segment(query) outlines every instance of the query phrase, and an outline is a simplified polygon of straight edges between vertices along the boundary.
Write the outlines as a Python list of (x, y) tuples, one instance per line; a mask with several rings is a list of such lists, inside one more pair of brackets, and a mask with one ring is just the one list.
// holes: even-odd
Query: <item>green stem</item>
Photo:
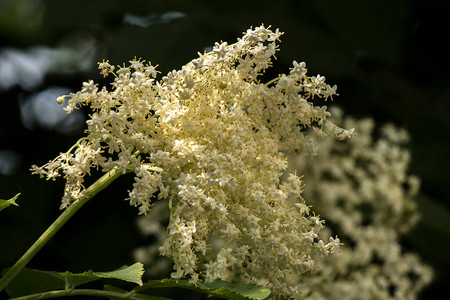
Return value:
[(279, 80), (280, 78), (281, 77), (277, 77), (275, 78), (274, 78), (266, 83), (265, 84), (267, 87), (272, 84)]
[[(50, 226), (27, 251), (6, 273), (0, 280), (0, 293), (12, 280), (41, 249), (55, 234), (82, 206), (99, 192), (104, 189), (123, 173), (117, 173), (114, 169), (108, 172), (87, 188), (84, 196), (78, 201), (69, 206)], [(161, 168), (149, 165), (148, 163), (143, 165), (154, 172), (162, 172)], [(128, 170), (130, 173), (132, 170)]]
[(45, 292), (26, 296), (14, 298), (10, 300), (23, 300), (44, 299), (57, 298), (61, 297), (70, 296), (90, 296), (110, 298), (121, 299), (128, 299), (137, 300), (141, 298), (134, 296), (130, 293), (121, 293), (109, 291), (89, 289), (77, 289), (73, 290), (62, 290)]
[(69, 206), (47, 229), (28, 250), (7, 272), (0, 280), (0, 291), (2, 291), (10, 282), (25, 266), (41, 249), (54, 235), (84, 204), (118, 177), (122, 175), (114, 170), (111, 170), (100, 178), (87, 189), (84, 196), (78, 201)]

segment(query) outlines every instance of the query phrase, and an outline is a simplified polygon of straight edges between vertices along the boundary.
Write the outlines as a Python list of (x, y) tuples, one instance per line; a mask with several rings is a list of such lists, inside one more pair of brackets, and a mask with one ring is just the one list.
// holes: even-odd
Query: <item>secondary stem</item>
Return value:
[[(117, 173), (114, 169), (108, 172), (87, 188), (84, 196), (78, 201), (69, 206), (50, 226), (27, 251), (6, 273), (0, 280), (0, 293), (12, 280), (41, 249), (54, 235), (83, 205), (111, 183), (123, 173)], [(155, 167), (148, 164), (143, 165), (156, 172), (162, 172), (162, 168)]]
[(100, 290), (84, 289), (76, 289), (74, 290), (68, 290), (52, 291), (35, 294), (21, 297), (13, 298), (10, 300), (23, 300), (44, 299), (57, 298), (67, 296), (91, 296), (111, 298), (118, 299), (134, 299), (138, 300), (141, 299), (129, 293), (121, 293), (109, 291)]
[(10, 282), (25, 266), (55, 234), (83, 205), (100, 191), (105, 188), (121, 174), (116, 172), (115, 170), (111, 170), (100, 178), (87, 189), (85, 195), (78, 201), (69, 206), (47, 229), (28, 250), (7, 272), (0, 280), (0, 291), (2, 291)]

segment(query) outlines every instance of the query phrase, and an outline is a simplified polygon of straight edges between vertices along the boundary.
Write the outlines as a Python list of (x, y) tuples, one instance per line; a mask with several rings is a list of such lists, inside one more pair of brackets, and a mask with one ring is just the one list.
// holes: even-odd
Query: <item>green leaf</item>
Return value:
[(65, 284), (67, 283), (68, 287), (73, 288), (77, 286), (81, 285), (100, 279), (96, 274), (96, 273), (91, 270), (81, 273), (74, 274), (67, 271), (63, 273), (51, 272), (49, 273), (55, 273), (61, 276), (61, 277), (64, 281)]
[[(148, 295), (136, 293), (133, 293), (132, 296), (144, 300), (170, 300), (172, 299), (168, 298), (157, 296)], [(105, 285), (104, 288), (104, 290), (113, 292), (126, 294), (130, 292), (114, 286), (110, 285)]]
[(220, 280), (216, 280), (209, 283), (205, 283), (197, 282), (197, 284), (193, 284), (186, 280), (180, 280), (176, 281), (172, 279), (163, 279), (161, 280), (151, 280), (141, 286), (134, 289), (137, 292), (142, 292), (149, 289), (155, 288), (176, 287), (189, 289), (201, 293), (218, 296), (226, 299), (241, 300), (260, 300), (269, 298), (271, 295), (270, 289), (258, 285), (245, 283), (239, 284), (235, 284)]
[(50, 272), (24, 268), (9, 284), (6, 288), (7, 293), (11, 297), (18, 297), (52, 290), (65, 289), (65, 279), (59, 275), (55, 272)]
[(8, 200), (6, 200), (0, 199), (0, 211), (10, 206), (11, 205), (20, 206), (15, 202), (20, 195), (22, 193), (18, 193), (12, 198)]
[(94, 272), (95, 275), (102, 278), (110, 278), (117, 279), (130, 282), (135, 283), (139, 285), (143, 285), (142, 279), (142, 275), (145, 273), (144, 267), (142, 263), (138, 262), (130, 266), (125, 266), (114, 271), (108, 272)]
[(99, 272), (89, 271), (82, 273), (71, 273), (67, 271), (63, 273), (50, 271), (44, 271), (26, 268), (21, 271), (8, 286), (6, 290), (11, 297), (17, 297), (54, 290), (62, 290), (68, 288), (74, 288), (80, 285), (103, 278), (113, 279), (117, 279), (142, 285), (142, 280), (141, 278), (144, 272), (143, 264), (139, 263), (136, 263), (131, 266), (126, 266), (111, 272)]
[(216, 280), (205, 285), (210, 289), (216, 289), (218, 288), (231, 291), (240, 295), (246, 299), (264, 299), (268, 298), (271, 294), (271, 290), (265, 287), (254, 284), (233, 284), (220, 280)]

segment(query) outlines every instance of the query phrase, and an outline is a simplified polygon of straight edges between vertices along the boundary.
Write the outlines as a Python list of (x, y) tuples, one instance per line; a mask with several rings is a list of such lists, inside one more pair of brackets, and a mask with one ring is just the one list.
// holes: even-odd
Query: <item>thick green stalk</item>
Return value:
[[(69, 206), (50, 226), (26, 252), (6, 273), (0, 280), (0, 293), (11, 281), (25, 266), (41, 249), (54, 235), (82, 206), (99, 192), (104, 189), (117, 178), (123, 174), (118, 173), (114, 170), (111, 170), (104, 175), (86, 189), (85, 195), (78, 201)], [(162, 172), (162, 168), (155, 167), (148, 164), (143, 164), (151, 170), (157, 172)]]
[(119, 299), (126, 299), (137, 300), (141, 299), (135, 296), (130, 293), (121, 293), (109, 291), (100, 290), (84, 289), (76, 289), (74, 290), (66, 290), (52, 291), (35, 294), (16, 298), (12, 298), (11, 300), (25, 300), (44, 299), (57, 298), (69, 296), (89, 296), (110, 298)]

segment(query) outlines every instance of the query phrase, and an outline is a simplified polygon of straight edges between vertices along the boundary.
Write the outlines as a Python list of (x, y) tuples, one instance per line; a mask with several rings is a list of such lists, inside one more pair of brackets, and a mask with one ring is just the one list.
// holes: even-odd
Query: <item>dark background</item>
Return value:
[[(418, 253), (424, 261), (434, 267), (436, 274), (434, 283), (422, 293), (422, 299), (437, 299), (439, 294), (448, 290), (450, 259), (448, 254), (450, 245), (449, 148), (450, 119), (447, 115), (450, 105), (450, 74), (447, 13), (442, 7), (443, 1), (382, 0), (378, 1), (296, 1), (292, 0), (266, 1), (98, 1), (62, 1), (0, 0), (0, 198), (9, 199), (20, 191), (19, 206), (0, 212), (0, 268), (8, 267), (16, 261), (57, 216), (64, 181), (48, 182), (31, 175), (28, 169), (33, 164), (42, 165), (70, 147), (83, 133), (85, 111), (68, 119), (60, 117), (61, 108), (54, 104), (58, 95), (79, 90), (82, 82), (91, 79), (104, 84), (95, 62), (105, 59), (116, 65), (140, 57), (160, 66), (162, 74), (181, 67), (220, 39), (232, 43), (250, 26), (269, 25), (284, 31), (273, 74), (286, 73), (293, 60), (306, 61), (309, 73), (326, 75), (328, 84), (337, 84), (339, 96), (334, 101), (349, 115), (360, 117), (371, 116), (381, 123), (392, 122), (405, 128), (411, 133), (410, 149), (412, 153), (411, 172), (421, 178), (422, 190), (417, 202), (423, 216), (418, 226), (402, 241), (407, 249)], [(80, 272), (91, 269), (105, 271), (132, 263), (131, 250), (148, 242), (138, 234), (134, 220), (138, 211), (123, 201), (132, 185), (132, 177), (124, 176), (80, 210), (43, 250), (31, 262), (28, 266), (48, 270)]]

